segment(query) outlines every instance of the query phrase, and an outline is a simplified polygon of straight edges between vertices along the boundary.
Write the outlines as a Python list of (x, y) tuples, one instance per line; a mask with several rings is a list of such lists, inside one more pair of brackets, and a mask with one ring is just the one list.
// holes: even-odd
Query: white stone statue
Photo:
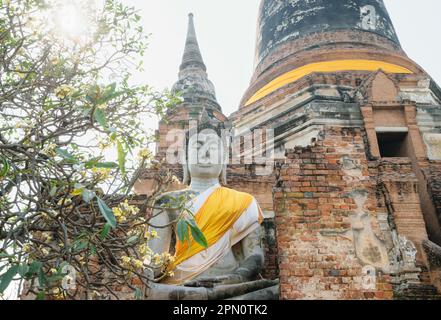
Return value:
[[(189, 199), (187, 205), (199, 220), (198, 225), (203, 232), (209, 244), (206, 249), (194, 242), (186, 247), (180, 242), (181, 249), (176, 248), (175, 256), (177, 260), (173, 271), (174, 275), (166, 278), (160, 283), (153, 284), (147, 293), (149, 299), (223, 299), (237, 297), (246, 299), (275, 297), (278, 291), (277, 282), (265, 280), (256, 280), (263, 267), (264, 257), (261, 241), (261, 231), (262, 213), (256, 200), (251, 195), (222, 187), (219, 182), (220, 175), (225, 181), (226, 173), (223, 144), (219, 134), (214, 129), (206, 129), (192, 135), (188, 140), (187, 160), (184, 166), (184, 183), (191, 181), (188, 189), (165, 194), (158, 202), (158, 206), (167, 207), (167, 199), (183, 197)], [(181, 213), (174, 209), (166, 209), (151, 221), (152, 225), (168, 227), (156, 229), (160, 239), (153, 239), (149, 244), (151, 249), (156, 253), (169, 252), (173, 236), (173, 224)]]

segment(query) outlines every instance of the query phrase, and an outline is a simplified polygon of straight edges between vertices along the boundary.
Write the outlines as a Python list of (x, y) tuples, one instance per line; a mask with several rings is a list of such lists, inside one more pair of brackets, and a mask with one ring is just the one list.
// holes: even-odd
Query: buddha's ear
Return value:
[(227, 164), (224, 164), (221, 172), (221, 182), (224, 186), (227, 185)]

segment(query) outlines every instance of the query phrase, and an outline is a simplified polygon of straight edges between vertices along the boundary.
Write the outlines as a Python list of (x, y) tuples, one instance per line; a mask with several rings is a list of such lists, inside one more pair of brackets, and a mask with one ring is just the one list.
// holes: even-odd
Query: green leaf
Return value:
[(104, 217), (109, 225), (114, 229), (116, 228), (116, 226), (117, 222), (112, 210), (108, 207), (106, 203), (98, 197), (97, 198), (97, 202), (101, 213)]
[(118, 168), (119, 165), (117, 163), (113, 162), (105, 162), (101, 163), (98, 163), (94, 166), (97, 168), (101, 168), (110, 169)]
[(82, 197), (83, 199), (86, 203), (90, 203), (96, 195), (95, 196), (95, 192), (92, 191), (87, 189), (84, 189), (82, 193)]
[(105, 87), (103, 91), (96, 95), (95, 96), (94, 104), (99, 105), (104, 104), (112, 99), (113, 94), (114, 95), (116, 88), (116, 83), (112, 83), (112, 84)]
[(57, 155), (61, 157), (69, 162), (74, 163), (78, 163), (78, 160), (71, 154), (67, 151), (63, 149), (59, 148), (56, 148), (55, 152), (56, 150)]
[(5, 158), (1, 157), (1, 162), (0, 177), (1, 178), (5, 177), (9, 171), (10, 167), (8, 162)]
[(179, 241), (184, 242), (188, 239), (188, 225), (186, 221), (182, 219), (180, 219), (177, 224), (177, 234)]
[(142, 291), (138, 288), (136, 288), (135, 291), (135, 299), (137, 300), (141, 300), (142, 298)]
[(114, 132), (109, 136), (111, 137), (109, 137), (112, 142), (115, 142), (117, 138), (117, 136), (116, 132)]
[(196, 226), (190, 225), (190, 228), (193, 238), (197, 243), (206, 248), (208, 248), (208, 243), (204, 235), (200, 229), (200, 228)]
[(97, 104), (97, 102), (99, 99), (101, 95), (101, 88), (97, 85), (95, 85), (91, 87), (90, 88), (87, 94), (86, 93), (86, 98), (89, 102), (93, 104)]
[(58, 187), (54, 185), (51, 189), (50, 192), (50, 196), (53, 197), (56, 195), (58, 189), (56, 188)]
[(39, 272), (42, 267), (42, 263), (38, 261), (35, 261), (31, 263), (29, 267), (28, 273), (33, 275), (39, 273)]
[(95, 245), (91, 244), (90, 249), (90, 255), (95, 256), (97, 253), (97, 249)]
[(19, 267), (18, 265), (14, 265), (5, 273), (0, 277), (0, 293), (3, 293), (8, 287), (12, 281), (15, 275), (18, 273)]
[(21, 264), (18, 269), (18, 272), (21, 277), (26, 277), (24, 276), (28, 273), (29, 269), (29, 268), (28, 264)]
[(139, 238), (138, 235), (135, 235), (131, 237), (127, 240), (127, 244), (132, 244), (136, 242)]
[(113, 83), (108, 86), (107, 87), (106, 93), (114, 93), (116, 89), (116, 85), (118, 84), (115, 83)]
[(96, 157), (91, 159), (85, 163), (85, 168), (87, 169), (91, 169), (97, 165), (102, 158), (103, 157)]
[(106, 117), (104, 111), (101, 109), (97, 108), (94, 113), (94, 117), (97, 122), (104, 128), (107, 129), (108, 126), (107, 123)]
[(50, 283), (55, 282), (57, 282), (64, 279), (65, 275), (63, 274), (56, 274), (54, 275), (53, 275), (49, 277), (47, 277), (47, 281)]
[[(3, 253), (0, 253), (0, 258), (6, 258), (11, 256), (11, 255), (5, 252), (1, 252)], [(3, 267), (0, 267), (0, 271), (1, 269)]]
[(100, 234), (100, 236), (101, 240), (102, 240), (106, 239), (110, 231), (111, 227), (112, 226), (108, 223), (106, 223), (103, 228)]
[(117, 84), (115, 83), (113, 83), (107, 86), (106, 87), (104, 92), (104, 96), (106, 97), (114, 93), (115, 93), (116, 88)]
[(106, 87), (105, 91), (101, 98), (97, 101), (97, 104), (102, 104), (106, 103), (121, 94), (116, 92), (115, 93), (116, 87), (116, 83), (112, 83)]
[(36, 299), (37, 300), (45, 300), (45, 292), (43, 291), (41, 291), (37, 294)]
[(161, 202), (164, 206), (172, 208), (173, 207), (179, 207), (181, 203), (180, 202), (176, 197), (169, 195), (165, 195), (160, 198), (160, 200)]
[(47, 283), (47, 279), (45, 274), (44, 273), (42, 269), (40, 269), (38, 273), (38, 279), (40, 288), (41, 288), (45, 287)]
[[(59, 265), (58, 269), (60, 273), (64, 267), (69, 265), (70, 264), (66, 261), (64, 261)], [(65, 273), (64, 275), (66, 275)]]
[(89, 243), (87, 242), (89, 241), (83, 240), (79, 240), (75, 242), (73, 246), (74, 251), (81, 251), (87, 248)]
[[(195, 220), (194, 219), (191, 215), (190, 216), (187, 216), (186, 220), (189, 225), (193, 227), (198, 228), (198, 227)], [(192, 214), (191, 212), (187, 210), (187, 212), (190, 212), (188, 213)]]
[(124, 177), (126, 172), (125, 166), (126, 160), (126, 154), (122, 145), (120, 141), (118, 139), (117, 142), (117, 146), (118, 158), (118, 162), (121, 173), (122, 173)]

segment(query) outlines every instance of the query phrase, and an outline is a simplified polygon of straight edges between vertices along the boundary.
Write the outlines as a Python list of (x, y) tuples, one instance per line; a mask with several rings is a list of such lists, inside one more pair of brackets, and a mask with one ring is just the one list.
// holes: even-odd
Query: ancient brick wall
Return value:
[[(281, 290), (281, 299), (391, 299), (401, 294), (419, 296), (436, 293), (430, 285), (425, 270), (425, 260), (420, 243), (427, 238), (418, 197), (417, 182), (408, 158), (396, 163), (385, 161), (378, 163), (368, 162), (366, 155), (364, 131), (358, 128), (325, 128), (321, 139), (314, 146), (287, 151), (287, 160), (281, 163), (279, 177), (274, 193)], [(365, 272), (374, 267), (375, 281)], [(387, 195), (383, 194), (383, 188), (387, 189)]]
[[(388, 219), (393, 219), (393, 223), (398, 233), (405, 236), (417, 246), (418, 250), (418, 254), (417, 259), (420, 265), (425, 264), (422, 247), (422, 242), (427, 239), (427, 235), (418, 192), (418, 181), (413, 170), (410, 158), (383, 158), (379, 163), (376, 170), (372, 168), (375, 166), (371, 164), (371, 172), (372, 176), (378, 175), (379, 183), (383, 185), (384, 189), (380, 190), (390, 206), (389, 210), (392, 216)], [(384, 209), (380, 204), (378, 210)]]
[[(400, 255), (394, 257), (399, 267), (392, 271), (392, 282), (396, 299), (431, 299), (438, 298), (436, 287), (439, 282), (439, 273), (431, 271), (431, 265), (428, 260), (424, 244), (428, 242), (428, 237), (424, 220), (419, 192), (418, 180), (415, 174), (411, 159), (407, 158), (384, 158), (379, 161), (370, 163), (371, 175), (378, 177), (377, 194), (377, 211), (388, 213), (389, 227), (393, 229), (394, 233), (386, 233), (387, 246), (393, 248), (397, 245), (395, 235), (403, 236), (412, 242), (416, 249), (415, 263), (414, 272), (410, 272), (405, 262), (407, 254), (405, 247)], [(392, 239), (388, 237), (392, 234)]]
[(432, 201), (435, 206), (438, 215), (438, 219), (441, 224), (441, 161), (430, 161), (428, 168), (424, 171), (426, 171), (426, 175), (428, 182), (428, 188)]
[(256, 173), (256, 165), (246, 165), (243, 164), (239, 165), (229, 165), (227, 171), (227, 187), (243, 192), (246, 192), (254, 196), (258, 202), (263, 211), (273, 211), (273, 207), (272, 188), (275, 182), (275, 178), (274, 174), (260, 175)]
[(428, 240), (423, 242), (423, 246), (425, 250), (428, 259), (429, 265), (429, 275), (432, 283), (438, 290), (438, 292), (441, 292), (441, 247), (432, 242)]
[[(377, 280), (376, 290), (364, 290), (362, 284), (362, 265), (357, 257), (351, 234), (351, 216), (356, 205), (349, 193), (358, 187), (370, 191), (370, 199), (363, 205), (370, 215), (375, 215), (375, 203), (372, 196), (373, 188), (369, 175), (362, 137), (360, 129), (336, 129), (327, 129), (324, 141), (318, 141), (315, 146), (307, 148), (298, 148), (287, 153), (287, 159), (280, 169), (279, 188), (275, 188), (275, 205), (278, 247), (279, 248), (281, 299), (350, 299), (373, 298), (393, 298), (392, 286), (388, 282), (388, 277), (381, 275)], [(346, 164), (346, 169), (354, 171), (347, 174), (343, 168)]]

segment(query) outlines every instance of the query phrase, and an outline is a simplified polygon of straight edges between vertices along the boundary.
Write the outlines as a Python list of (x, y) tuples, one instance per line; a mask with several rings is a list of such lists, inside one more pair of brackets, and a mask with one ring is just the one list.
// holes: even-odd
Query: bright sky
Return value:
[[(152, 34), (146, 57), (145, 66), (146, 72), (137, 77), (138, 81), (152, 85), (157, 89), (170, 88), (177, 79), (177, 74), (184, 48), (187, 24), (187, 16), (190, 11), (194, 13), (197, 34), (203, 57), (207, 66), (209, 75), (217, 90), (217, 98), (223, 109), (224, 114), (228, 115), (237, 110), (240, 101), (250, 81), (253, 69), (255, 39), (258, 9), (260, 0), (167, 0), (163, 1), (151, 0), (124, 0), (129, 4), (140, 9), (146, 31)], [(441, 9), (441, 0), (385, 0), (388, 9), (402, 44), (407, 54), (419, 64), (441, 85), (441, 42), (437, 40), (441, 27), (439, 16)]]

